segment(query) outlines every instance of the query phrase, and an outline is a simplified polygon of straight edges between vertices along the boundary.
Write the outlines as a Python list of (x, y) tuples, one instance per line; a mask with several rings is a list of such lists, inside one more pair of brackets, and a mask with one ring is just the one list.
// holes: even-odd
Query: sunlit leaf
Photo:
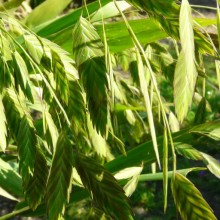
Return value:
[(182, 122), (188, 112), (188, 109), (191, 105), (196, 83), (197, 76), (197, 72), (195, 64), (195, 50), (194, 41), (193, 22), (192, 18), (190, 4), (189, 6), (188, 0), (184, 0), (181, 4), (180, 17), (179, 16), (180, 30), (179, 28), (180, 34), (180, 38), (182, 50), (178, 58), (174, 76), (174, 100), (176, 113), (180, 122)]
[(0, 149), (4, 152), (5, 152), (7, 144), (6, 137), (7, 136), (6, 121), (4, 106), (3, 107), (2, 98), (0, 94)]
[[(55, 0), (46, 0), (32, 11), (28, 16), (26, 20), (26, 24), (30, 27), (36, 26), (42, 23), (52, 19), (54, 18), (62, 12), (67, 6), (71, 1), (72, 0), (61, 0), (63, 1)], [(53, 7), (50, 6), (52, 5)]]
[(154, 123), (154, 119), (152, 109), (151, 103), (149, 95), (147, 82), (146, 80), (144, 66), (140, 55), (138, 51), (137, 53), (137, 58), (138, 72), (140, 83), (140, 85), (141, 91), (144, 97), (146, 112), (147, 110), (148, 122), (150, 127), (150, 131), (153, 143), (154, 150), (156, 155), (157, 161), (160, 167), (160, 160), (158, 150), (156, 135), (155, 127)]
[(205, 164), (206, 164), (208, 169), (217, 177), (220, 178), (220, 162), (214, 158), (207, 154), (203, 153), (200, 154), (203, 156), (204, 160), (203, 160)]
[(129, 197), (133, 194), (137, 187), (139, 178), (141, 173), (143, 169), (143, 167), (139, 167), (139, 170), (136, 170), (135, 174), (132, 177), (126, 184), (123, 188), (125, 192), (125, 194)]
[(17, 51), (13, 53), (14, 63), (14, 71), (19, 84), (24, 93), (31, 102), (35, 102), (33, 101), (33, 97), (32, 95), (30, 83), (28, 70), (26, 64), (24, 60), (18, 52)]

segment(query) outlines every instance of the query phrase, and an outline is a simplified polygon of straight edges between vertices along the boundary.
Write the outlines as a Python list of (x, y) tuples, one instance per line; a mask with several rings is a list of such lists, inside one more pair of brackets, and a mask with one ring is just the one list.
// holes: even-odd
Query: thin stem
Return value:
[(212, 10), (216, 11), (218, 9), (216, 7), (212, 7), (199, 5), (189, 5), (193, 8), (198, 8), (205, 9)]
[(5, 215), (0, 217), (0, 220), (4, 220), (9, 219), (17, 215), (29, 210), (31, 208), (27, 206), (28, 207), (25, 207), (21, 209), (17, 210)]

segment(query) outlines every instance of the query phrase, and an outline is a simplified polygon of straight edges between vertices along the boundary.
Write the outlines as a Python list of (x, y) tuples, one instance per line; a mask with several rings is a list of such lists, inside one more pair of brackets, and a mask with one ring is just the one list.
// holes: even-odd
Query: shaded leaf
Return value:
[(64, 215), (65, 205), (69, 200), (69, 196), (71, 188), (72, 170), (73, 159), (73, 155), (72, 146), (66, 133), (62, 132), (59, 137), (57, 144), (55, 153), (53, 158), (47, 185), (47, 189), (46, 196), (47, 205), (48, 219), (51, 220), (55, 220), (62, 219), (63, 213)]
[(41, 202), (44, 197), (46, 190), (46, 186), (48, 174), (49, 173), (48, 171), (47, 162), (45, 157), (40, 147), (38, 147), (36, 153), (36, 157), (34, 166), (34, 170), (33, 175), (30, 180), (28, 184), (27, 191), (26, 189), (25, 196), (26, 198), (30, 207), (34, 210), (36, 209)]
[(14, 136), (17, 143), (18, 150), (19, 164), (19, 168), (21, 172), (24, 187), (26, 188), (27, 185), (33, 172), (35, 160), (36, 140), (35, 130), (32, 119), (30, 115), (29, 110), (26, 105), (24, 100), (21, 95), (15, 94), (13, 90), (8, 89), (6, 94), (4, 97), (3, 101), (5, 108), (6, 116), (10, 131)]
[(176, 173), (174, 179), (173, 177), (171, 185), (172, 187), (172, 191), (175, 203), (179, 212), (183, 220), (202, 219), (213, 220), (217, 219), (214, 215), (212, 210), (208, 204), (204, 199), (199, 191), (187, 178), (182, 175), (178, 173)]
[(206, 99), (203, 97), (200, 102), (197, 109), (194, 121), (195, 126), (197, 124), (201, 124), (205, 122), (206, 110)]
[(52, 50), (51, 52), (52, 56), (52, 66), (55, 80), (56, 84), (56, 90), (60, 95), (62, 100), (68, 105), (68, 104), (69, 86), (67, 76), (64, 65), (61, 58), (59, 56), (56, 52)]
[(98, 220), (96, 219), (102, 220), (106, 220), (111, 219), (105, 215), (106, 214), (97, 208), (93, 207), (92, 207), (89, 212), (88, 217), (87, 215), (87, 220)]
[(11, 165), (0, 158), (0, 187), (2, 188), (9, 193), (16, 196), (17, 197), (23, 197), (22, 182), (21, 176), (18, 173), (14, 167), (13, 169)]
[(17, 139), (18, 150), (19, 158), (19, 167), (21, 171), (23, 183), (25, 187), (26, 188), (33, 173), (35, 161), (36, 149), (36, 138), (34, 128), (31, 119), (26, 116), (23, 116), (20, 122), (20, 124), (18, 132), (16, 139)]
[(85, 19), (81, 17), (75, 27), (73, 31), (73, 53), (75, 57), (78, 68), (79, 73), (86, 93), (86, 98), (88, 103), (88, 107), (93, 125), (102, 135), (105, 135), (107, 131), (107, 120), (109, 112), (108, 101), (107, 89), (108, 87), (107, 72), (105, 63), (105, 59), (103, 51), (103, 45), (98, 34), (96, 32), (93, 26)]
[(69, 101), (67, 109), (67, 113), (69, 118), (71, 119), (73, 132), (76, 136), (76, 138), (86, 124), (86, 104), (84, 99), (83, 94), (82, 88), (77, 80), (73, 81), (74, 80), (70, 80), (69, 83)]
[(119, 185), (114, 177), (103, 167), (94, 160), (83, 155), (77, 155), (76, 160), (76, 168), (80, 176), (84, 186), (88, 189), (91, 193), (92, 198), (95, 204), (98, 208), (103, 210), (104, 212), (112, 217), (117, 220), (118, 219), (123, 220), (133, 219), (133, 214), (131, 209), (128, 203), (128, 200), (124, 193), (123, 189)]

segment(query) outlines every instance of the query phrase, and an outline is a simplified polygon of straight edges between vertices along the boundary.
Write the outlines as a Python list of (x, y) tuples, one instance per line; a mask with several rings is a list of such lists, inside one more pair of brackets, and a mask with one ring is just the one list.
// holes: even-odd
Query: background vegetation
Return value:
[(219, 59), (219, 7), (204, 7), (216, 13), (214, 18), (207, 17), (195, 10), (199, 6), (190, 5), (188, 1), (177, 2), (173, 0), (134, 0), (124, 1), (106, 0), (77, 2), (68, 0), (24, 1), (1, 1), (0, 10), (0, 175), (0, 194), (16, 203), (14, 210), (1, 216), (0, 220), (24, 216), (55, 220), (60, 219), (143, 219), (217, 219), (220, 215), (218, 209), (220, 188), (218, 186), (220, 174), (219, 153), (220, 128), (219, 113), (220, 66)]

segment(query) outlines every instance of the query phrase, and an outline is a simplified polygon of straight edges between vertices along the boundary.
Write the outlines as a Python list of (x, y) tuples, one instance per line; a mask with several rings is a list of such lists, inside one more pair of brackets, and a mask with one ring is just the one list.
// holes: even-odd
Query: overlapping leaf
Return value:
[(36, 138), (34, 126), (28, 109), (26, 105), (24, 100), (18, 94), (16, 95), (13, 90), (8, 90), (8, 91), (3, 100), (4, 106), (5, 106), (6, 116), (9, 127), (10, 130), (15, 137), (17, 144), (18, 148), (19, 160), (19, 166), (21, 173), (24, 186), (26, 188), (31, 176), (33, 172), (35, 160), (36, 144)]
[(104, 212), (112, 217), (117, 220), (124, 220), (133, 219), (133, 215), (129, 205), (128, 200), (124, 193), (123, 189), (119, 186), (115, 178), (106, 170), (99, 164), (94, 160), (89, 158), (82, 155), (77, 155), (76, 160), (76, 168), (79, 174), (84, 185), (91, 193), (92, 198), (95, 204), (98, 208), (103, 210)]
[(71, 144), (67, 135), (66, 132), (62, 132), (59, 137), (58, 141), (57, 142), (56, 150), (54, 155), (47, 185), (46, 199), (47, 203), (47, 208), (48, 216), (49, 220), (56, 220), (61, 219), (64, 213), (65, 208), (65, 204), (68, 203), (71, 186), (72, 169), (73, 159), (73, 153)]
[(23, 197), (22, 186), (22, 180), (20, 176), (12, 166), (0, 158), (0, 187), (2, 188), (9, 193), (17, 197)]
[(13, 54), (14, 65), (14, 69), (15, 79), (17, 79), (16, 85), (14, 86), (18, 87), (18, 85), (20, 86), (24, 93), (27, 98), (32, 102), (34, 102), (31, 90), (29, 75), (28, 70), (26, 64), (24, 60), (21, 56), (16, 50)]
[(76, 136), (82, 131), (80, 130), (84, 128), (86, 121), (86, 104), (83, 97), (82, 89), (78, 81), (69, 80), (69, 101), (67, 111), (68, 116), (72, 121), (72, 128), (74, 131), (74, 133)]
[(25, 187), (28, 185), (30, 178), (33, 173), (35, 161), (36, 149), (36, 138), (33, 125), (31, 119), (24, 115), (21, 120), (20, 123), (18, 133), (16, 138), (17, 140), (19, 159), (19, 166), (21, 171), (23, 183)]
[(220, 178), (220, 162), (216, 160), (216, 159), (209, 155), (205, 153), (199, 151), (192, 147), (192, 146), (186, 144), (184, 145), (180, 145), (176, 147), (178, 153), (189, 159), (195, 160), (199, 160), (203, 161), (205, 165), (206, 165), (210, 172), (214, 174), (216, 177)]
[(86, 92), (86, 96), (91, 117), (94, 126), (102, 135), (106, 134), (107, 127), (108, 107), (108, 98), (107, 91), (108, 85), (104, 53), (103, 49), (103, 45), (99, 36), (92, 25), (85, 19), (81, 17), (75, 27), (73, 31), (73, 52), (81, 79)]
[(174, 178), (172, 180), (172, 191), (177, 208), (181, 215), (182, 219), (187, 220), (198, 219), (217, 220), (212, 210), (208, 204), (204, 199), (199, 191), (187, 178), (182, 175), (178, 173), (176, 173)]
[(68, 106), (68, 104), (69, 86), (67, 76), (63, 62), (59, 56), (56, 52), (52, 50), (52, 66), (55, 80), (56, 84), (56, 89), (58, 93), (60, 93), (61, 98)]
[(55, 65), (58, 60), (61, 65), (62, 69), (64, 69), (67, 76), (73, 77), (74, 79), (78, 79), (78, 74), (74, 66), (74, 60), (70, 58), (70, 57), (69, 53), (64, 50), (56, 44), (46, 39), (38, 37), (32, 34), (30, 34), (24, 36), (25, 45), (28, 53), (34, 60), (34, 61), (43, 66), (50, 71), (53, 71), (52, 64), (52, 58), (53, 60), (52, 54), (57, 56), (53, 58), (56, 58), (53, 62)]
[(29, 205), (34, 211), (41, 202), (44, 197), (46, 190), (46, 186), (48, 174), (48, 171), (47, 162), (42, 150), (41, 150), (39, 146), (37, 149), (33, 175), (30, 180), (28, 184), (27, 191), (26, 189), (25, 195)]

